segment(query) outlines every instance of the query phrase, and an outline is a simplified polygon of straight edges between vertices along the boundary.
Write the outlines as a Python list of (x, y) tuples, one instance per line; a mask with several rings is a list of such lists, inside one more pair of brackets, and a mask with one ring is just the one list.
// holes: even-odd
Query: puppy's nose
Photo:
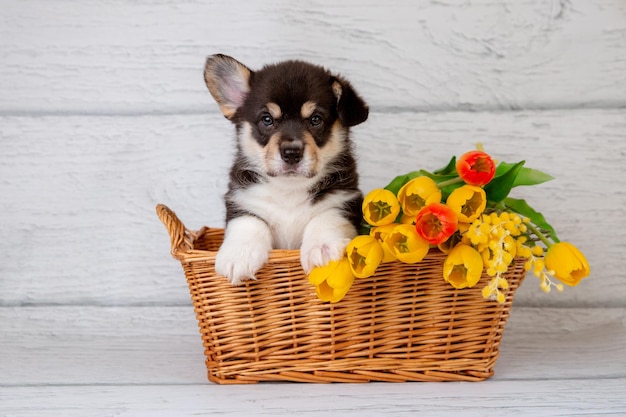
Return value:
[(295, 164), (301, 161), (303, 154), (303, 149), (302, 145), (297, 143), (291, 142), (282, 142), (280, 148), (281, 157), (284, 162), (291, 164)]

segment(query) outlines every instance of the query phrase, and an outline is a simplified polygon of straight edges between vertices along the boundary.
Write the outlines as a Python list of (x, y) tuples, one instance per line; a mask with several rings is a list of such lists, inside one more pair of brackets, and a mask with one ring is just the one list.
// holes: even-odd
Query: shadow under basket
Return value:
[(442, 265), (446, 255), (432, 249), (423, 261), (412, 265), (396, 262), (382, 264), (374, 276), (356, 280), (343, 300), (335, 304), (320, 302), (300, 265), (300, 250), (273, 250), (268, 262), (257, 275), (257, 280), (235, 288), (214, 270), (215, 256), (223, 238), (223, 230), (204, 227), (196, 232), (188, 230), (172, 211), (163, 205), (157, 205), (157, 213), (169, 233), (173, 257), (181, 262), (189, 287), (204, 346), (209, 380), (221, 384), (256, 383), (262, 381), (323, 382), (481, 381), (493, 375), (499, 347), (515, 291), (525, 276), (524, 259), (515, 259), (505, 276), (511, 286), (505, 291), (506, 299), (503, 304), (483, 299), (481, 291), (490, 278), (484, 272), (479, 284), (470, 289), (455, 290), (442, 278)]

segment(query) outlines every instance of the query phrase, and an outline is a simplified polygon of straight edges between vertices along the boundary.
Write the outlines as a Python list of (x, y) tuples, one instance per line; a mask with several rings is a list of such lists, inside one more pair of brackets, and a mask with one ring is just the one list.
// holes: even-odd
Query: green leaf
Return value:
[(509, 167), (506, 166), (501, 169), (502, 173), (493, 178), (484, 188), (487, 195), (487, 199), (494, 202), (499, 202), (506, 198), (514, 186), (517, 177), (523, 166), (526, 161), (521, 161)]
[[(530, 186), (540, 184), (554, 179), (555, 178), (543, 172), (532, 168), (522, 167), (515, 180), (513, 187), (522, 186)], [(505, 172), (515, 165), (514, 163), (509, 163), (503, 162), (498, 165), (496, 172), (496, 176), (501, 174)]]
[[(422, 176), (426, 176), (432, 179), (436, 183), (440, 183), (457, 177), (457, 174), (436, 174), (422, 169), (418, 171), (413, 171), (409, 173), (395, 177), (385, 188), (390, 191), (397, 195), (402, 186), (411, 180), (418, 177)], [(461, 184), (457, 184), (446, 188), (458, 188)], [(446, 186), (442, 189), (445, 193)]]
[(550, 238), (555, 242), (559, 242), (559, 240), (554, 229), (546, 220), (543, 215), (532, 208), (524, 199), (505, 198), (503, 201), (506, 206), (515, 212), (521, 215), (529, 218), (532, 223), (541, 229), (547, 232)]
[(421, 171), (414, 171), (409, 173), (395, 177), (388, 185), (384, 188), (392, 192), (396, 195), (401, 188), (405, 184), (412, 179), (417, 177), (421, 175)]
[(433, 171), (433, 174), (438, 175), (457, 175), (456, 166), (456, 156), (453, 156), (447, 165), (443, 168)]
[(444, 181), (446, 181), (459, 177), (455, 174), (439, 174), (431, 173), (427, 171), (423, 170), (421, 170), (418, 175), (430, 177), (434, 182), (438, 184)]

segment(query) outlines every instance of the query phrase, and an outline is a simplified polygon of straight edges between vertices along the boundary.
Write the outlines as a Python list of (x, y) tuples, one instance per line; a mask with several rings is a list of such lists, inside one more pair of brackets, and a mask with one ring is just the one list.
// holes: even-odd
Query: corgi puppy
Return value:
[(358, 177), (349, 128), (365, 121), (368, 116), (368, 107), (346, 80), (317, 65), (294, 60), (268, 65), (255, 72), (228, 55), (216, 54), (207, 59), (204, 74), (206, 84), (224, 116), (235, 124), (237, 146), (225, 197), (226, 223), (224, 240), (217, 254), (215, 268), (217, 273), (224, 276), (235, 286), (251, 279), (266, 262), (271, 249), (301, 249), (301, 267), (308, 274), (313, 268), (341, 258), (349, 241), (356, 235), (361, 218), (362, 195), (358, 187)]

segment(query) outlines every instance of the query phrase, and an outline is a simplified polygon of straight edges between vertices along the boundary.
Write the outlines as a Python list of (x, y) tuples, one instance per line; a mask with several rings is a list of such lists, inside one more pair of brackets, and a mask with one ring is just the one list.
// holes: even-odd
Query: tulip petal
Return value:
[(457, 289), (470, 288), (477, 284), (482, 275), (483, 267), (483, 261), (482, 257), (475, 249), (468, 245), (460, 244), (451, 250), (444, 262), (443, 273), (444, 279)]
[(348, 245), (346, 249), (347, 257), (350, 268), (355, 277), (360, 278), (368, 277), (374, 274), (378, 266), (381, 262), (383, 258), (383, 249), (381, 245), (374, 236), (367, 235), (361, 235), (354, 238)]
[(419, 176), (407, 182), (398, 192), (398, 199), (401, 205), (404, 214), (411, 216), (416, 216), (418, 212), (426, 206), (433, 203), (437, 203), (441, 201), (441, 191), (434, 180), (426, 176)]
[(479, 186), (485, 185), (491, 181), (495, 175), (496, 169), (495, 164), (490, 155), (482, 151), (475, 150), (463, 154), (457, 161), (456, 168), (459, 175), (467, 184)]
[(328, 277), (326, 281), (331, 288), (335, 289), (339, 289), (350, 288), (354, 280), (354, 276), (353, 275), (347, 258), (343, 257), (341, 260), (337, 261), (337, 266)]
[(383, 243), (387, 248), (396, 258), (402, 262), (412, 264), (421, 261), (427, 255), (429, 248), (429, 243), (418, 234), (413, 226), (401, 224), (397, 226), (388, 234)]
[(397, 224), (393, 222), (393, 224), (375, 227), (370, 230), (370, 235), (375, 237), (381, 244), (381, 246), (383, 249), (383, 258), (381, 263), (387, 263), (396, 260), (394, 255), (386, 245), (382, 244), (387, 235), (394, 229)]
[(336, 269), (338, 261), (330, 261), (327, 265), (315, 267), (309, 274), (308, 279), (311, 284), (317, 286), (327, 279), (327, 277), (331, 275), (334, 270)]
[(331, 301), (334, 297), (334, 292), (333, 288), (328, 285), (326, 281), (323, 281), (320, 285), (316, 286), (316, 293), (318, 297), (321, 301), (327, 302)]
[(553, 244), (549, 247), (545, 255), (545, 268), (553, 273), (555, 277), (564, 283), (571, 286), (576, 286), (584, 278), (588, 276), (590, 272), (588, 262), (582, 253), (573, 245), (567, 242), (561, 242)]
[(341, 301), (345, 296), (350, 289), (354, 280), (354, 276), (350, 282), (350, 283), (351, 284), (341, 288), (334, 288), (333, 290), (333, 294), (330, 300), (328, 300), (332, 303), (335, 303)]
[(448, 197), (445, 204), (452, 209), (456, 214), (460, 222), (465, 223), (470, 223), (477, 219), (485, 210), (487, 200), (485, 191), (482, 188), (470, 185), (465, 185), (454, 190)]
[(416, 218), (416, 223), (415, 227), (417, 232), (420, 236), (431, 244), (436, 245), (446, 241), (456, 230), (458, 221), (456, 215), (452, 209), (445, 205), (440, 203), (434, 203), (427, 206), (419, 212)]
[(392, 223), (394, 222), (400, 211), (400, 204), (395, 196), (391, 191), (384, 189), (376, 189), (365, 195), (362, 205), (363, 219), (373, 226), (379, 226)]

